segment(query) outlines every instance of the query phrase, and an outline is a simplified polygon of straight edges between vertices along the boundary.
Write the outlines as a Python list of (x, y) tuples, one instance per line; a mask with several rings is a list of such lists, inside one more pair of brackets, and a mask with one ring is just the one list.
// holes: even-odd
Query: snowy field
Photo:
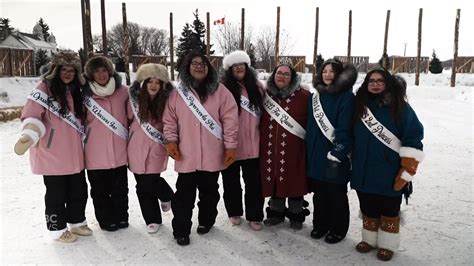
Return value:
[[(41, 177), (31, 174), (28, 156), (18, 156), (13, 153), (13, 146), (18, 137), (19, 119), (0, 124), (1, 148), (0, 152), (1, 228), (1, 264), (128, 264), (203, 265), (355, 265), (380, 264), (374, 251), (368, 254), (358, 254), (354, 248), (360, 239), (361, 221), (358, 217), (358, 203), (355, 191), (350, 190), (351, 221), (347, 238), (335, 246), (309, 237), (312, 227), (311, 218), (307, 218), (301, 231), (290, 230), (288, 221), (275, 227), (265, 227), (259, 232), (252, 231), (245, 221), (240, 226), (232, 226), (228, 220), (222, 199), (218, 204), (219, 214), (215, 225), (208, 235), (196, 235), (197, 214), (194, 214), (190, 245), (185, 247), (178, 246), (173, 238), (171, 225), (172, 213), (163, 213), (163, 225), (157, 233), (150, 235), (146, 231), (135, 192), (135, 180), (129, 173), (129, 201), (130, 227), (116, 232), (101, 231), (94, 216), (92, 201), (88, 201), (86, 216), (94, 233), (92, 237), (81, 237), (73, 245), (56, 242), (49, 239), (44, 220), (44, 185)], [(421, 87), (414, 86), (414, 74), (403, 74), (409, 85), (408, 91), (409, 101), (416, 111), (425, 128), (424, 148), (426, 156), (414, 181), (414, 192), (408, 205), (401, 205), (407, 222), (401, 229), (401, 245), (399, 250), (387, 265), (474, 265), (473, 135), (474, 131), (473, 102), (474, 74), (457, 74), (457, 87), (449, 87), (450, 71), (439, 75), (421, 74)], [(24, 104), (27, 94), (38, 80), (34, 78), (1, 78), (0, 83), (0, 107), (19, 106)], [(162, 174), (174, 189), (177, 175), (173, 170), (173, 163), (171, 159), (167, 171)], [(312, 212), (311, 195), (306, 195), (308, 201)], [(303, 81), (310, 82), (309, 76), (304, 76)], [(360, 74), (359, 83), (364, 76)]]

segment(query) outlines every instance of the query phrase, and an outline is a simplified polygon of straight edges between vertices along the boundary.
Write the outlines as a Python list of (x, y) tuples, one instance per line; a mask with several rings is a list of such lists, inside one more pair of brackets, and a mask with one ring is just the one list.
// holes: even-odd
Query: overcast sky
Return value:
[[(194, 1), (130, 0), (126, 1), (106, 0), (106, 22), (108, 28), (122, 21), (122, 2), (127, 3), (127, 17), (129, 21), (145, 26), (155, 27), (169, 31), (169, 14), (173, 12), (174, 22), (174, 35), (180, 36), (184, 24), (193, 20), (192, 12), (198, 7), (201, 20), (205, 22), (206, 12), (210, 12), (211, 22), (225, 16), (227, 22), (240, 23), (241, 8), (245, 8), (246, 26), (252, 26), (254, 36), (266, 25), (275, 27), (277, 6), (281, 7), (281, 31), (289, 32), (291, 48), (289, 55), (305, 55), (307, 63), (311, 62), (313, 57), (316, 7), (319, 7), (319, 34), (318, 51), (326, 59), (334, 55), (347, 55), (348, 18), (349, 10), (352, 10), (352, 56), (370, 56), (370, 61), (375, 62), (380, 58), (383, 48), (386, 12), (391, 9), (388, 42), (388, 54), (403, 56), (406, 48), (406, 56), (416, 56), (418, 18), (419, 8), (423, 8), (422, 56), (431, 56), (433, 48), (441, 60), (452, 58), (454, 46), (454, 26), (457, 7), (461, 9), (459, 48), (458, 56), (474, 56), (474, 8), (468, 6), (469, 0), (448, 0), (426, 1), (409, 0), (387, 1), (372, 1), (330, 0), (326, 1), (292, 0), (271, 1), (267, 0), (213, 1)], [(9, 18), (13, 27), (25, 32), (30, 32), (41, 16), (56, 37), (59, 47), (77, 50), (82, 46), (82, 32), (80, 0), (43, 1), (33, 0), (0, 0), (0, 16)], [(91, 6), (92, 34), (101, 34), (100, 0), (90, 0)], [(217, 26), (211, 26), (211, 31), (215, 30)]]

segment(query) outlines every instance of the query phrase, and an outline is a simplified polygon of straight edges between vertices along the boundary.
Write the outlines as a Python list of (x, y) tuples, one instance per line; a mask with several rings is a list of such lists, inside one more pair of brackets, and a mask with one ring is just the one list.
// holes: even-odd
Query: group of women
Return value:
[[(135, 175), (138, 200), (149, 233), (157, 232), (162, 222), (161, 211), (173, 211), (173, 235), (179, 245), (190, 245), (193, 208), (198, 194), (198, 234), (207, 234), (215, 224), (219, 199), (218, 178), (222, 176), (224, 205), (231, 224), (240, 225), (243, 214), (252, 230), (259, 231), (263, 225), (274, 226), (289, 219), (291, 229), (300, 230), (309, 212), (304, 196), (313, 191), (313, 229), (310, 237), (333, 244), (345, 239), (349, 226), (348, 182), (357, 192), (363, 220), (362, 239), (356, 246), (357, 252), (366, 253), (376, 248), (379, 260), (390, 260), (400, 241), (399, 216), (402, 194), (408, 195), (411, 190), (411, 182), (423, 157), (423, 126), (406, 100), (406, 81), (381, 68), (370, 70), (354, 97), (353, 86), (357, 78), (357, 69), (334, 59), (325, 61), (313, 82), (313, 91), (302, 85), (300, 77), (290, 63), (280, 63), (274, 70), (265, 85), (260, 82), (245, 51), (234, 51), (223, 58), (223, 74), (220, 78), (206, 56), (193, 51), (186, 56), (179, 71), (179, 81), (175, 87), (169, 80), (167, 68), (158, 64), (145, 64), (139, 67), (134, 83), (128, 89), (123, 85), (111, 61), (101, 55), (88, 60), (83, 75), (77, 54), (58, 53), (37, 87), (30, 94), (22, 112), (21, 136), (14, 148), (17, 154), (23, 154), (30, 148), (30, 160), (33, 173), (43, 175), (46, 191), (45, 199), (47, 227), (55, 239), (65, 242), (74, 242), (78, 235), (87, 236), (92, 234), (85, 217), (87, 194), (86, 174), (89, 181), (96, 219), (103, 230), (112, 231), (128, 227), (128, 194), (127, 167)], [(161, 175), (168, 165), (168, 155), (174, 159), (174, 167), (178, 175), (175, 192)], [(241, 176), (245, 184), (243, 203), (242, 196)], [(268, 197), (268, 204), (264, 220), (264, 201)]]

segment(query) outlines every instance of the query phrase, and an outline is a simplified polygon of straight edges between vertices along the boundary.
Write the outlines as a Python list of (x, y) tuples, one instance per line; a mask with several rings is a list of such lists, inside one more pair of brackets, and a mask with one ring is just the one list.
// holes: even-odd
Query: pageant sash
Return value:
[(243, 95), (241, 95), (241, 107), (252, 115), (259, 119), (260, 115), (260, 111), (259, 113), (255, 108), (255, 106), (251, 106), (250, 103), (249, 99)]
[(316, 122), (316, 123), (325, 137), (332, 143), (334, 143), (335, 135), (335, 129), (327, 117), (321, 105), (319, 92), (315, 91), (312, 96), (312, 103), (313, 115)]
[(305, 139), (306, 130), (293, 118), (277, 103), (276, 103), (267, 93), (264, 98), (263, 105), (266, 112), (281, 125), (281, 126), (294, 135), (302, 139)]
[(362, 122), (373, 135), (382, 143), (394, 151), (398, 153), (400, 149), (401, 145), (401, 141), (390, 131), (383, 126), (375, 117), (368, 107), (366, 107), (367, 113), (361, 117)]
[(129, 98), (132, 109), (135, 117), (144, 132), (150, 139), (163, 145), (164, 145), (165, 139), (165, 138), (162, 132), (161, 132), (150, 124), (148, 122), (142, 123), (141, 122), (138, 115), (138, 104), (130, 94)]
[(202, 105), (199, 100), (195, 98), (195, 97), (191, 91), (185, 87), (185, 85), (181, 83), (177, 89), (178, 93), (187, 105), (190, 110), (205, 128), (211, 132), (214, 136), (220, 140), (223, 138), (222, 133), (222, 129), (216, 121), (212, 117)]
[(60, 108), (61, 110), (60, 104), (56, 101), (51, 100), (48, 102), (49, 96), (44, 92), (38, 89), (33, 89), (31, 93), (29, 94), (28, 98), (34, 102), (42, 106), (52, 113), (57, 116), (73, 128), (84, 137), (84, 128), (81, 124), (79, 120), (74, 116), (74, 114), (69, 111), (63, 115), (59, 113)]
[(128, 136), (128, 130), (114, 117), (109, 113), (102, 107), (91, 97), (84, 97), (84, 104), (89, 111), (101, 122), (110, 130), (118, 136), (126, 140), (127, 140)]

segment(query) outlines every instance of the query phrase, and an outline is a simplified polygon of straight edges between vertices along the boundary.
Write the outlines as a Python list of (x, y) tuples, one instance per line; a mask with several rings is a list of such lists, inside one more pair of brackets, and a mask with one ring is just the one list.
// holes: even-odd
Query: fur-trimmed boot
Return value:
[(356, 246), (356, 250), (361, 253), (367, 253), (377, 247), (378, 230), (380, 225), (380, 219), (378, 218), (371, 218), (364, 215), (363, 216), (362, 241), (357, 244)]
[(378, 231), (378, 246), (379, 248), (377, 254), (377, 259), (384, 261), (388, 261), (392, 258), (395, 251), (399, 248), (400, 238), (399, 230), (400, 222), (400, 216), (395, 217), (391, 217), (381, 216), (381, 222), (380, 227)]
[(276, 225), (282, 223), (285, 219), (285, 213), (274, 210), (270, 207), (268, 207), (266, 208), (267, 218), (263, 221), (266, 226), (271, 226)]
[(305, 217), (309, 215), (310, 213), (308, 209), (306, 208), (310, 205), (307, 201), (303, 200), (299, 201), (300, 200), (289, 200), (289, 207), (285, 212), (286, 217), (288, 217), (290, 221), (290, 228), (297, 230), (301, 230), (302, 228), (303, 222), (305, 221)]

